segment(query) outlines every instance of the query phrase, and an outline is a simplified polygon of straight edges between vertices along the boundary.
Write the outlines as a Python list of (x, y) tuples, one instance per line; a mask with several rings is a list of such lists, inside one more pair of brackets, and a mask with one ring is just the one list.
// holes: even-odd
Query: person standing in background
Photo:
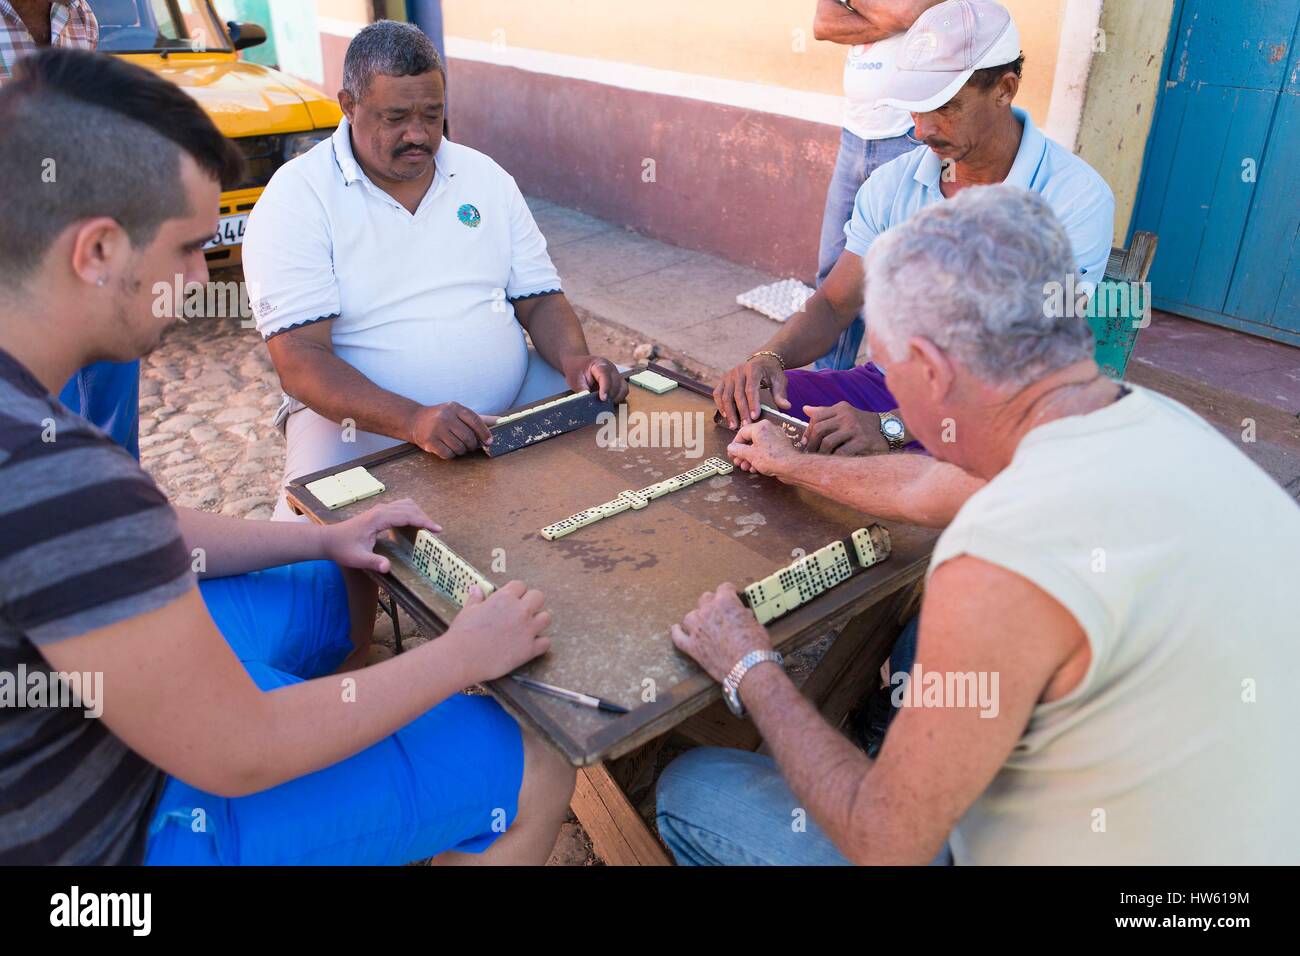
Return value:
[[(844, 228), (852, 214), (855, 197), (860, 187), (877, 168), (922, 144), (908, 134), (914, 125), (910, 114), (900, 109), (875, 106), (886, 78), (894, 71), (903, 36), (921, 14), (940, 0), (818, 0), (814, 24), (814, 38), (850, 46), (844, 70), (845, 110), (839, 152), (827, 195), (819, 248), (817, 285), (824, 281), (846, 245)], [(845, 369), (853, 367), (864, 335), (865, 322), (860, 315), (841, 335), (834, 347), (814, 364), (814, 368)]]
[(14, 63), (23, 56), (49, 46), (93, 50), (97, 47), (99, 35), (98, 22), (87, 0), (72, 0), (68, 2), (53, 2), (49, 0), (0, 0), (0, 86), (10, 79)]

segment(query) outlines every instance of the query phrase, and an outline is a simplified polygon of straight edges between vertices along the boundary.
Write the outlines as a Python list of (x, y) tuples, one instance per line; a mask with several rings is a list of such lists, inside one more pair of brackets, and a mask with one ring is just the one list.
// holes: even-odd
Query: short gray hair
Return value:
[(359, 101), (366, 95), (375, 76), (380, 74), (397, 77), (423, 74), (436, 69), (445, 76), (444, 64), (431, 40), (415, 25), (390, 20), (380, 20), (361, 29), (352, 39), (345, 54), (342, 88)]
[(1075, 266), (1070, 240), (1048, 203), (1036, 193), (1006, 184), (966, 188), (954, 198), (929, 207), (907, 222), (884, 232), (866, 256), (866, 316), (889, 352), (897, 355), (908, 337), (927, 338), (990, 384), (1023, 386), (1049, 372), (1087, 358), (1093, 354), (1093, 333), (1079, 310), (1051, 308), (1053, 293), (1068, 291)]

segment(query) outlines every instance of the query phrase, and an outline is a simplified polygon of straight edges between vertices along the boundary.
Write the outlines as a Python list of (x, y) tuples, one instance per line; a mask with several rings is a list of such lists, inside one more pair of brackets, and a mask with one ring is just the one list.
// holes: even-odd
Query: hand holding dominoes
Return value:
[(727, 450), (728, 454), (742, 470), (782, 479), (789, 474), (802, 457), (802, 453), (791, 444), (789, 436), (779, 427), (766, 419), (741, 426)]
[(396, 528), (414, 527), (424, 534), (441, 531), (440, 526), (433, 522), (414, 501), (408, 498), (374, 507), (345, 521), (319, 528), (323, 557), (345, 567), (387, 573), (390, 568), (389, 560), (373, 551), (379, 535)]
[(804, 447), (808, 452), (846, 456), (854, 456), (889, 452), (891, 447), (881, 431), (881, 418), (877, 413), (860, 410), (846, 401), (830, 406), (805, 406), (804, 411), (809, 421), (803, 440)]
[(407, 430), (408, 440), (422, 449), (444, 459), (452, 459), (491, 443), (492, 435), (483, 419), (471, 409), (456, 402), (449, 402), (437, 405), (421, 407), (410, 418)]
[(628, 389), (627, 383), (614, 363), (607, 359), (589, 355), (581, 355), (564, 359), (562, 371), (570, 387), (578, 391), (589, 390), (597, 393), (602, 400), (620, 402), (626, 397)]
[(550, 640), (544, 633), (551, 623), (551, 615), (545, 608), (545, 597), (541, 591), (529, 589), (521, 582), (515, 579), (485, 598), (477, 585), (470, 586), (464, 606), (440, 640), (451, 645), (453, 649), (449, 657), (463, 668), (462, 679), (466, 685), (488, 681), (505, 675), (550, 649)]
[(716, 408), (734, 430), (745, 423), (758, 420), (761, 414), (761, 390), (770, 388), (774, 404), (779, 410), (787, 410), (791, 407), (787, 395), (787, 380), (783, 361), (773, 351), (765, 349), (726, 373), (713, 393)]

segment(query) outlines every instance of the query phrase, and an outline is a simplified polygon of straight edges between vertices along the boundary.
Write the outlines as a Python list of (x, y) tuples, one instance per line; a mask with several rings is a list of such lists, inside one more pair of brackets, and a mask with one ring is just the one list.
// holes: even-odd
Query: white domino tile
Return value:
[(718, 458), (709, 458), (699, 465), (685, 472), (638, 490), (624, 490), (612, 501), (591, 508), (542, 529), (540, 533), (548, 540), (555, 540), (607, 517), (611, 517), (628, 509), (639, 510), (646, 507), (647, 503), (672, 492), (685, 489), (695, 483), (719, 475), (730, 473), (735, 468), (728, 461)]
[(305, 488), (329, 510), (334, 510), (367, 498), (383, 493), (386, 489), (384, 485), (376, 479), (363, 467), (359, 466), (306, 484)]
[(413, 564), (419, 572), (431, 580), (435, 587), (461, 606), (465, 605), (471, 585), (478, 585), (485, 597), (494, 592), (494, 586), (466, 561), (428, 531), (420, 530), (417, 534), (413, 550)]
[(589, 390), (583, 390), (554, 400), (536, 405), (511, 414), (499, 417), (493, 427), (509, 423), (577, 399), (589, 394)]
[(648, 369), (629, 376), (629, 381), (656, 394), (663, 394), (678, 387), (678, 382)]
[[(853, 575), (854, 563), (844, 541), (836, 541), (811, 553), (744, 589), (749, 605), (760, 623), (766, 624), (807, 603)], [(860, 567), (868, 567), (883, 558), (875, 555), (867, 528), (853, 532), (852, 539)], [(864, 540), (869, 551), (865, 560), (863, 546)]]

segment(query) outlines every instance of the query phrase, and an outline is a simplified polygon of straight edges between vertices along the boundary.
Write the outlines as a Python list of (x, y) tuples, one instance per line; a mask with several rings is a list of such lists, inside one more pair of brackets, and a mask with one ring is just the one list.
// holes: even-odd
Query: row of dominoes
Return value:
[(376, 479), (363, 467), (358, 466), (351, 469), (310, 482), (305, 485), (306, 489), (329, 510), (334, 510), (364, 499), (380, 494), (386, 490), (384, 484)]
[(413, 564), (417, 570), (431, 580), (435, 587), (461, 606), (466, 603), (471, 585), (478, 585), (485, 598), (494, 591), (494, 586), (471, 565), (431, 533), (421, 529), (417, 534), (413, 550)]
[[(853, 566), (845, 541), (836, 541), (800, 559), (744, 589), (745, 600), (761, 624), (766, 624), (808, 602), (852, 576)], [(854, 532), (850, 538), (858, 564), (863, 568), (869, 567), (888, 557), (890, 546), (888, 532), (882, 527), (874, 525)]]
[(734, 465), (721, 458), (709, 458), (699, 466), (684, 473), (635, 491), (631, 490), (623, 491), (613, 500), (578, 513), (540, 530), (546, 540), (555, 540), (598, 521), (630, 509), (639, 510), (655, 499), (717, 475), (725, 475), (734, 470)]
[(582, 390), (557, 399), (530, 407), (523, 410), (499, 417), (492, 427), (506, 424), (551, 408), (577, 399), (589, 394), (589, 390)]

